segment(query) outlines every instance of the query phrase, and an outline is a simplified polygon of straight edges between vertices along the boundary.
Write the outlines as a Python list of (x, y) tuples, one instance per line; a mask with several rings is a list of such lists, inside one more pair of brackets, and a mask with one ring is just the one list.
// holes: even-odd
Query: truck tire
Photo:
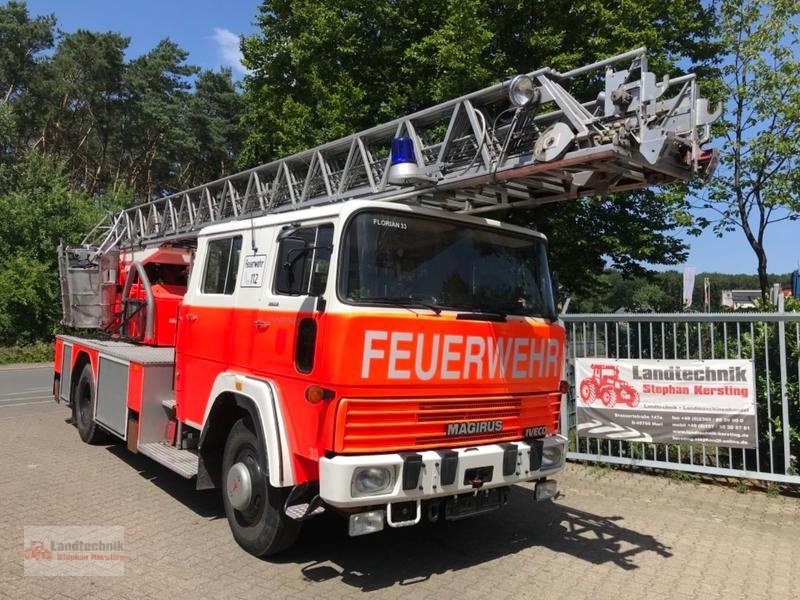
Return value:
[(232, 426), (225, 445), (222, 464), (223, 484), (222, 497), (227, 518), (234, 538), (239, 545), (250, 554), (260, 557), (274, 555), (292, 546), (300, 532), (301, 524), (284, 514), (284, 505), (290, 488), (276, 488), (270, 485), (267, 457), (263, 446), (248, 419), (240, 419)]
[(85, 364), (73, 391), (72, 404), (72, 410), (73, 420), (81, 438), (85, 443), (95, 444), (105, 441), (107, 437), (104, 431), (98, 426), (93, 417), (96, 398), (94, 379), (91, 364)]

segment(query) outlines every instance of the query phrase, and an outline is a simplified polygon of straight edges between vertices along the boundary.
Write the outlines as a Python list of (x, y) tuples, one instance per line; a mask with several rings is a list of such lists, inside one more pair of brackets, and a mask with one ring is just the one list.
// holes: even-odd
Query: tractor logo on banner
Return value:
[(605, 408), (611, 408), (620, 403), (633, 407), (638, 406), (640, 398), (638, 391), (626, 381), (620, 378), (619, 367), (614, 365), (591, 364), (592, 375), (580, 381), (579, 388), (580, 400), (587, 406), (599, 400)]
[(579, 358), (575, 360), (577, 432), (579, 436), (637, 442), (700, 444), (716, 446), (754, 448), (756, 443), (754, 375), (752, 362), (745, 360), (658, 360)]

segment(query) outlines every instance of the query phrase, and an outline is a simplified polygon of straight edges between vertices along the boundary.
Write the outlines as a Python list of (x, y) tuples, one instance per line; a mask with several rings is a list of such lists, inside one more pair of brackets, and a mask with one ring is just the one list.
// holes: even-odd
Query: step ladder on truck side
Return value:
[[(456, 519), (501, 507), (510, 484), (535, 480), (537, 498), (553, 497), (556, 483), (548, 477), (563, 467), (565, 439), (558, 434), (564, 335), (557, 322), (543, 236), (482, 215), (708, 177), (716, 162), (714, 150), (704, 148), (720, 111), (700, 97), (694, 74), (659, 80), (648, 68), (645, 49), (639, 49), (564, 73), (544, 68), (352, 135), (243, 172), (109, 215), (77, 247), (59, 247), (59, 266), (65, 325), (97, 331), (93, 338), (58, 336), (55, 368), (56, 396), (70, 405), (82, 439), (92, 442), (110, 434), (124, 439), (129, 447), (197, 482), (198, 488), (221, 487), (233, 535), (246, 550), (257, 555), (274, 554), (292, 543), (301, 521), (330, 508), (349, 513), (351, 535), (418, 523), (422, 517)], [(578, 99), (568, 88), (590, 88), (597, 85), (590, 98)]]

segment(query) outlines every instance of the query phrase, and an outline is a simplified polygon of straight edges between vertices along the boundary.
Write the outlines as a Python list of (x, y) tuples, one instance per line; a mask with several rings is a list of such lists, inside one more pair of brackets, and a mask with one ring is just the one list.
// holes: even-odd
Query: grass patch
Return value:
[(598, 479), (606, 476), (612, 471), (612, 467), (606, 463), (594, 463), (589, 466), (589, 471), (591, 475)]
[(23, 363), (52, 362), (53, 358), (54, 346), (52, 342), (36, 342), (31, 344), (6, 347), (0, 347), (0, 365)]
[(690, 482), (695, 483), (699, 483), (699, 477), (697, 474), (685, 471), (674, 470), (669, 472), (669, 478), (675, 481)]

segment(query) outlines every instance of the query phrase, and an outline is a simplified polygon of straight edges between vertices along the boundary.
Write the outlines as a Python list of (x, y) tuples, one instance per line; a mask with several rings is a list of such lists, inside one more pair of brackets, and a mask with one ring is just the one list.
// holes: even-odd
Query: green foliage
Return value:
[(24, 2), (0, 3), (0, 345), (14, 346), (53, 336), (60, 318), (60, 301), (55, 256), (58, 242), (78, 243), (105, 214), (151, 197), (193, 186), (231, 172), (243, 137), (238, 123), (243, 103), (229, 70), (201, 72), (187, 62), (187, 53), (170, 40), (164, 40), (143, 55), (128, 62), (125, 56), (130, 40), (117, 33), (80, 30), (55, 36), (55, 16), (31, 18)]
[(24, 126), (22, 133), (30, 139), (36, 138), (35, 148), (65, 160), (73, 182), (93, 192), (99, 187), (107, 164), (122, 111), (120, 99), (124, 54), (130, 40), (114, 33), (97, 33), (81, 30), (73, 34), (64, 34), (51, 59), (42, 60), (30, 85), (30, 93), (22, 94), (14, 104)]
[(697, 474), (685, 471), (672, 470), (668, 472), (669, 474), (669, 478), (674, 481), (689, 482), (697, 484), (700, 482), (699, 477)]
[[(598, 277), (594, 287), (572, 294), (571, 299), (570, 312), (607, 313), (622, 309), (631, 312), (679, 312), (683, 310), (681, 301), (683, 285), (683, 275), (676, 271), (653, 272), (638, 276), (629, 276), (618, 270), (608, 269)], [(692, 307), (696, 310), (703, 310), (703, 281), (707, 276), (710, 281), (710, 307), (712, 312), (722, 311), (721, 298), (723, 290), (743, 289), (752, 290), (759, 289), (759, 280), (758, 275), (713, 273), (700, 273), (696, 276)], [(768, 274), (769, 283), (789, 283), (790, 274)], [(795, 310), (793, 302), (790, 298), (785, 306), (787, 311)]]
[(0, 101), (8, 102), (16, 95), (25, 90), (37, 69), (39, 53), (52, 47), (53, 43), (55, 20), (54, 16), (41, 16), (30, 20), (25, 3), (12, 0), (4, 6), (0, 6)]
[(764, 246), (768, 226), (776, 222), (800, 219), (800, 74), (800, 31), (798, 27), (800, 6), (795, 0), (724, 0), (721, 11), (722, 39), (728, 56), (723, 70), (727, 110), (717, 132), (726, 141), (720, 145), (720, 165), (702, 205), (716, 216), (712, 219), (703, 219), (702, 225), (712, 224), (717, 235), (740, 229), (757, 257), (762, 295), (767, 295), (767, 257)]
[(596, 479), (600, 479), (609, 475), (612, 471), (614, 467), (607, 463), (597, 462), (589, 465), (589, 473)]
[[(246, 64), (254, 73), (245, 79), (245, 123), (248, 132), (241, 159), (242, 166), (250, 166), (284, 156), (499, 81), (512, 75), (544, 66), (565, 70), (645, 44), (653, 55), (651, 65), (657, 72), (672, 73), (690, 66), (703, 77), (713, 74), (713, 62), (719, 47), (712, 37), (715, 15), (713, 7), (704, 7), (700, 0), (618, 0), (612, 4), (596, 0), (576, 4), (555, 0), (520, 1), (436, 0), (332, 0), (324, 3), (305, 0), (263, 0), (256, 21), (261, 31), (244, 39), (242, 47)], [(567, 291), (588, 291), (607, 262), (628, 274), (642, 274), (648, 264), (676, 264), (686, 259), (685, 245), (671, 233), (676, 227), (688, 225), (684, 188), (563, 204), (501, 218), (538, 228), (551, 237), (552, 261)]]
[(24, 363), (52, 362), (54, 353), (53, 343), (40, 341), (30, 344), (4, 347), (0, 346), (0, 365)]
[(29, 151), (14, 165), (0, 169), (0, 256), (0, 346), (31, 342), (51, 336), (60, 317), (60, 300), (55, 260), (56, 248), (61, 239), (74, 243), (103, 216), (97, 205), (84, 193), (72, 190), (63, 163), (36, 151)]
[[(187, 63), (187, 53), (167, 38), (143, 55), (126, 62), (125, 54), (131, 41), (117, 33), (81, 30), (61, 34), (54, 45), (55, 17), (30, 18), (24, 3), (12, 2), (0, 8), (0, 82), (11, 81), (10, 87), (0, 83), (0, 161), (32, 148), (64, 161), (71, 186), (96, 196), (112, 192), (118, 199), (138, 197), (138, 201), (195, 185), (230, 173), (241, 144), (241, 129), (238, 123), (243, 104), (229, 70), (206, 73)], [(22, 53), (9, 52), (3, 42), (21, 45)]]
[(60, 303), (57, 278), (53, 277), (52, 264), (46, 264), (22, 253), (3, 258), (0, 264), (0, 344), (29, 343), (34, 341), (51, 337), (54, 332), (54, 325), (60, 317)]
[(10, 105), (6, 102), (0, 102), (0, 163), (7, 161), (13, 151), (13, 143), (16, 136), (16, 126), (14, 114)]
[(188, 96), (189, 84), (187, 77), (197, 73), (197, 68), (184, 64), (188, 54), (174, 43), (163, 39), (154, 49), (129, 63), (123, 77), (124, 97), (126, 108), (122, 130), (122, 147), (129, 151), (124, 154), (125, 169), (127, 173), (126, 183), (143, 192), (146, 196), (159, 195), (165, 185), (175, 182), (173, 170), (181, 155), (191, 148), (193, 141), (189, 131), (182, 126), (181, 118)]
[[(800, 340), (797, 336), (798, 331), (793, 323), (785, 326), (784, 343), (786, 366), (785, 392), (788, 405), (788, 423), (784, 423), (782, 416), (782, 405), (783, 395), (780, 347), (778, 340), (780, 333), (778, 325), (762, 323), (752, 331), (743, 333), (743, 347), (742, 358), (751, 358), (756, 366), (757, 379), (756, 384), (756, 405), (760, 430), (762, 466), (767, 466), (770, 459), (777, 465), (783, 464), (785, 458), (790, 471), (797, 468), (797, 458), (800, 454), (800, 373), (791, 366), (800, 364)], [(800, 300), (791, 299), (786, 301), (784, 309), (789, 312), (800, 311)], [(785, 457), (783, 445), (784, 434), (788, 434), (789, 446), (789, 457)]]
[(505, 220), (542, 231), (548, 236), (550, 257), (553, 270), (559, 272), (559, 280), (567, 292), (588, 296), (596, 292), (600, 276), (607, 265), (629, 277), (644, 276), (647, 272), (646, 264), (678, 264), (688, 257), (684, 244), (671, 234), (678, 225), (672, 213), (676, 207), (652, 190), (643, 190), (625, 195), (619, 194), (603, 199), (584, 199), (573, 202), (541, 206), (534, 211), (511, 213), (505, 216)]
[(55, 250), (60, 240), (76, 243), (102, 216), (95, 203), (89, 200), (86, 195), (71, 189), (69, 178), (62, 162), (36, 151), (29, 151), (17, 164), (0, 171), (0, 178), (5, 184), (0, 190), (0, 257), (7, 257), (17, 254), (23, 254), (46, 264), (54, 264)]
[(204, 71), (199, 74), (195, 83), (195, 93), (189, 98), (186, 122), (194, 141), (186, 154), (186, 158), (181, 161), (180, 185), (186, 187), (202, 182), (210, 181), (233, 172), (243, 141), (243, 133), (238, 121), (243, 109), (243, 100), (232, 81), (230, 69), (218, 72)]

